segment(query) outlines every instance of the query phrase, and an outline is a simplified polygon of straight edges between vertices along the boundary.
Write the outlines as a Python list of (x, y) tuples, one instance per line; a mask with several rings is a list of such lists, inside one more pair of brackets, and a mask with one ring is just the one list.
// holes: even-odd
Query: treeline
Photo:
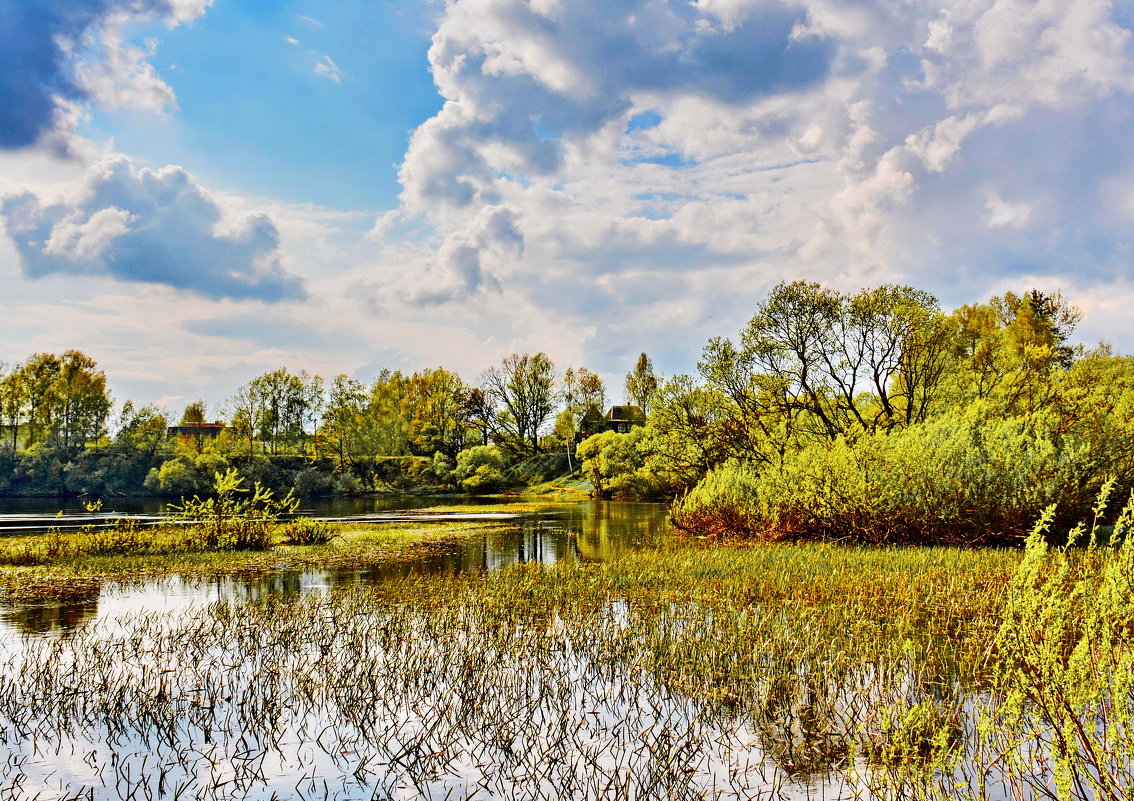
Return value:
[[(602, 430), (606, 393), (602, 380), (587, 368), (558, 369), (544, 353), (512, 355), (485, 371), (474, 385), (442, 367), (409, 374), (386, 370), (368, 385), (341, 374), (328, 382), (318, 375), (281, 369), (255, 377), (239, 388), (214, 420), (200, 401), (189, 404), (177, 419), (156, 408), (125, 402), (115, 417), (105, 375), (87, 355), (70, 350), (62, 356), (35, 354), (19, 365), (0, 367), (0, 493), (32, 495), (82, 494), (96, 496), (145, 493), (175, 497), (209, 491), (216, 473), (234, 467), (246, 478), (279, 489), (293, 488), (304, 494), (354, 494), (389, 488), (433, 488), (488, 492), (570, 470), (576, 444), (584, 435)], [(648, 373), (635, 380), (651, 387)]]
[(1102, 484), (1113, 476), (1123, 497), (1134, 488), (1134, 361), (1102, 345), (1089, 350), (1067, 344), (1081, 314), (1058, 294), (1013, 293), (944, 313), (930, 294), (908, 287), (889, 286), (848, 294), (797, 281), (774, 288), (736, 340), (715, 338), (706, 345), (696, 375), (671, 378), (650, 396), (648, 424), (625, 435), (606, 433), (583, 442), (579, 453), (598, 494), (676, 497), (672, 515), (677, 525), (702, 534), (770, 539), (825, 538), (864, 542), (982, 543), (1011, 540), (1029, 530), (1044, 507), (1055, 503), (1064, 522), (1085, 519)]
[(1083, 519), (1104, 482), (1113, 476), (1123, 497), (1134, 488), (1134, 361), (1102, 345), (1089, 349), (1068, 344), (1082, 315), (1057, 293), (1011, 293), (946, 313), (929, 293), (892, 285), (846, 294), (796, 281), (774, 288), (736, 339), (716, 338), (706, 344), (695, 374), (662, 378), (644, 353), (626, 376), (627, 413), (617, 432), (605, 418), (606, 387), (585, 367), (560, 371), (544, 353), (511, 355), (470, 382), (441, 367), (408, 374), (385, 370), (371, 383), (278, 370), (251, 379), (227, 401), (224, 419), (211, 422), (203, 403), (190, 404), (177, 421), (155, 408), (124, 403), (113, 423), (104, 374), (83, 353), (35, 354), (19, 365), (0, 368), (0, 492), (14, 494), (77, 493), (95, 495), (147, 492), (175, 497), (208, 491), (215, 473), (234, 467), (248, 479), (310, 495), (428, 487), (481, 493), (547, 479), (580, 467), (596, 496), (672, 500), (675, 523), (701, 534), (778, 539), (824, 537), (857, 541), (978, 543), (1011, 540), (1028, 530), (1042, 509), (1056, 503), (1062, 523)]

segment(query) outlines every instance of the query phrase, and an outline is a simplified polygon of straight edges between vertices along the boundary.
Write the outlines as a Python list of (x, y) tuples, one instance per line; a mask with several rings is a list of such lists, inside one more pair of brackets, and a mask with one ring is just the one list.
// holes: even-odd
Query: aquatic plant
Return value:
[(197, 496), (170, 507), (173, 521), (192, 525), (191, 532), (204, 548), (226, 550), (264, 550), (271, 546), (274, 529), (280, 519), (295, 512), (299, 503), (290, 492), (281, 498), (276, 498), (273, 492), (256, 481), (250, 491), (243, 486), (243, 478), (232, 468), (223, 473), (215, 473), (213, 494), (203, 499)]

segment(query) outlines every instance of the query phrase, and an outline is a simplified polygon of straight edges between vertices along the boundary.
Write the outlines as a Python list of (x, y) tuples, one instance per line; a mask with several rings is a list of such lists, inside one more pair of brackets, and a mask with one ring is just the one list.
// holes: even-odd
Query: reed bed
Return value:
[(1134, 546), (1080, 551), (1047, 548), (1039, 528), (1025, 551), (855, 548), (824, 545), (701, 548), (688, 544), (596, 564), (523, 565), (483, 575), (410, 577), (323, 595), (211, 603), (179, 615), (139, 614), (78, 629), (65, 636), (10, 641), (0, 669), (0, 754), (6, 763), (0, 798), (171, 798), (986, 799), (1129, 799), (1134, 771), (1134, 644)]
[(109, 582), (131, 585), (174, 574), (187, 578), (208, 578), (220, 575), (251, 576), (306, 569), (359, 568), (413, 563), (428, 553), (444, 550), (469, 537), (502, 529), (501, 524), (481, 522), (454, 522), (443, 525), (399, 522), (379, 525), (355, 524), (332, 524), (323, 544), (305, 543), (295, 524), (285, 523), (276, 526), (270, 548), (263, 550), (234, 550), (205, 547), (184, 527), (156, 527), (125, 532), (124, 543), (114, 531), (53, 532), (9, 538), (0, 543), (0, 604), (12, 605), (65, 594), (76, 586), (100, 586)]
[(17, 769), (0, 783), (0, 798), (242, 798), (246, 797), (787, 798), (823, 791), (828, 798), (862, 796), (869, 786), (853, 769), (869, 757), (863, 744), (883, 740), (889, 714), (931, 697), (945, 710), (956, 707), (960, 675), (979, 680), (978, 658), (995, 635), (1000, 593), (1019, 556), (1009, 553), (853, 550), (819, 546), (645, 552), (603, 565), (523, 566), (483, 576), (415, 578), (321, 597), (214, 603), (181, 617), (141, 615), (79, 630), (66, 637), (26, 639), (0, 669), (0, 743)]

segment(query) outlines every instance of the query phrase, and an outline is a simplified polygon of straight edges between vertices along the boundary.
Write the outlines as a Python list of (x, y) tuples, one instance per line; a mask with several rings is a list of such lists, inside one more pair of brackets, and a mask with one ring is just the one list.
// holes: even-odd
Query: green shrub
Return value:
[(463, 490), (472, 494), (488, 494), (499, 491), (507, 485), (504, 457), (498, 449), (492, 446), (474, 446), (458, 453), (455, 467), (452, 474), (454, 480)]
[(322, 471), (310, 468), (301, 471), (295, 475), (294, 492), (301, 496), (330, 495), (334, 490), (334, 477)]
[(171, 507), (174, 520), (190, 525), (202, 548), (222, 550), (264, 550), (270, 547), (274, 530), (280, 518), (294, 513), (299, 503), (290, 492), (281, 499), (274, 498), (273, 492), (256, 482), (250, 492), (242, 486), (243, 480), (233, 468), (223, 474), (216, 473), (214, 485), (215, 496), (202, 499), (197, 496)]
[(713, 535), (732, 534), (776, 540), (811, 538), (878, 543), (896, 542), (985, 543), (1017, 539), (1028, 533), (1035, 510), (1060, 501), (1071, 515), (1083, 514), (1083, 484), (1090, 485), (1082, 457), (1084, 451), (1065, 441), (1059, 448), (1054, 444), (1049, 420), (1040, 416), (996, 419), (975, 408), (962, 415), (945, 415), (907, 429), (812, 445), (785, 457), (779, 467), (766, 467), (760, 472), (740, 461), (731, 461), (712, 471), (673, 507), (674, 523), (690, 531)]
[(366, 489), (365, 485), (359, 477), (351, 473), (344, 473), (334, 478), (333, 488), (333, 492), (338, 495), (356, 495), (364, 493)]
[(151, 469), (144, 482), (145, 487), (152, 492), (164, 494), (177, 495), (195, 494), (204, 491), (207, 487), (207, 483), (203, 480), (201, 472), (193, 465), (180, 458), (176, 458), (165, 461), (159, 468)]
[[(1070, 534), (1068, 548), (1050, 548), (1044, 538), (1055, 512), (1050, 508), (1028, 538), (1025, 557), (1012, 580), (993, 656), (1002, 702), (987, 711), (981, 728), (991, 740), (988, 752), (1003, 755), (1006, 770), (1028, 778), (1030, 798), (1127, 800), (1134, 785), (1134, 625), (1134, 537), (1129, 536), (1134, 524), (1134, 497), (1121, 512), (1109, 537), (1115, 545), (1100, 549), (1102, 511), (1114, 482), (1109, 482), (1100, 494), (1091, 530), (1078, 527)], [(1073, 549), (1070, 545), (1089, 538), (1090, 549)], [(1019, 743), (1042, 743), (1040, 748), (1020, 749)]]
[(288, 544), (304, 546), (319, 546), (328, 544), (334, 537), (333, 530), (331, 524), (325, 521), (320, 521), (309, 518), (299, 518), (289, 522), (283, 526), (283, 535)]

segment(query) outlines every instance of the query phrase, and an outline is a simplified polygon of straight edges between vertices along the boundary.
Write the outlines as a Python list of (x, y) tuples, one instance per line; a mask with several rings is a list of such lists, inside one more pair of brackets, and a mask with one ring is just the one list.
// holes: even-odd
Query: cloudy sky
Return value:
[(584, 365), (609, 378), (612, 400), (621, 400), (621, 377), (644, 349), (667, 374), (690, 371), (708, 336), (736, 334), (771, 285), (801, 277), (847, 291), (894, 281), (929, 289), (949, 308), (1010, 290), (1059, 289), (1087, 314), (1079, 337), (1134, 352), (1134, 34), (1133, 0), (380, 0), (0, 0), (0, 360), (17, 363), (33, 352), (80, 348), (106, 369), (117, 398), (159, 403), (174, 412), (198, 396), (216, 407), (248, 378), (277, 367), (370, 379), (382, 366), (406, 370), (443, 365), (470, 379), (508, 353), (544, 350), (561, 366)]

